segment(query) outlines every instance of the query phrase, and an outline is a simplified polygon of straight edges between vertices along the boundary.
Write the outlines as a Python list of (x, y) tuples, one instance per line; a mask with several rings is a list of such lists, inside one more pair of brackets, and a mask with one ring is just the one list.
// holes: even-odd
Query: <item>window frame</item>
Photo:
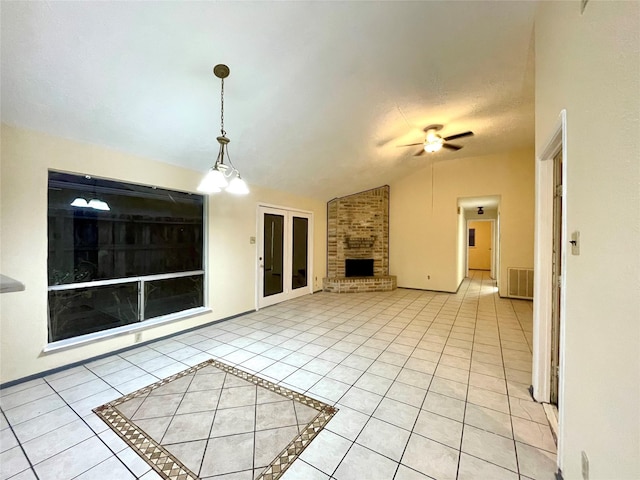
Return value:
[[(181, 190), (173, 188), (156, 186), (134, 182), (90, 175), (94, 178), (124, 183), (151, 188), (155, 187), (171, 191), (187, 193), (203, 196), (202, 211), (202, 269), (198, 270), (117, 278), (55, 285), (47, 285), (47, 337), (49, 338), (50, 309), (48, 296), (50, 291), (59, 291), (138, 282), (138, 321), (130, 324), (54, 341), (47, 341), (42, 353), (47, 353), (65, 349), (127, 334), (134, 333), (154, 327), (212, 312), (209, 302), (208, 290), (209, 282), (208, 262), (209, 246), (209, 235), (208, 196), (200, 193)], [(144, 298), (145, 282), (193, 276), (203, 275), (203, 306), (192, 308), (147, 319), (144, 319)], [(82, 176), (86, 174), (48, 169), (47, 182), (49, 181), (49, 172)], [(49, 203), (47, 199), (47, 213), (49, 208)], [(136, 336), (136, 343), (140, 340)]]

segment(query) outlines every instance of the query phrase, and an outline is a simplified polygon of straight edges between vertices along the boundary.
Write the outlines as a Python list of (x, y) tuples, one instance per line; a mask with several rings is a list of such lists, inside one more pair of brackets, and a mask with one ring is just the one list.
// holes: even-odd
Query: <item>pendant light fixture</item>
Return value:
[[(221, 136), (216, 137), (220, 147), (214, 166), (207, 173), (198, 186), (198, 191), (208, 194), (220, 192), (223, 188), (227, 192), (240, 195), (250, 193), (247, 185), (241, 177), (239, 171), (232, 165), (228, 152), (228, 145), (230, 141), (226, 136), (224, 128), (224, 80), (229, 74), (230, 70), (226, 65), (220, 64), (214, 67), (213, 72), (215, 76), (221, 79)], [(225, 164), (225, 155), (227, 160)]]

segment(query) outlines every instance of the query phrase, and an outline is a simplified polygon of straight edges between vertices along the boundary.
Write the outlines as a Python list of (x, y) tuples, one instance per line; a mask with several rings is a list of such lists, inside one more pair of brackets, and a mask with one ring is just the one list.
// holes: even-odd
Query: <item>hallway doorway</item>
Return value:
[(501, 283), (500, 268), (500, 213), (501, 195), (488, 195), (479, 197), (461, 197), (457, 199), (458, 209), (458, 237), (457, 256), (458, 260), (457, 271), (459, 285), (464, 278), (470, 278), (470, 270), (479, 270), (488, 272), (491, 279), (495, 280), (499, 289)]

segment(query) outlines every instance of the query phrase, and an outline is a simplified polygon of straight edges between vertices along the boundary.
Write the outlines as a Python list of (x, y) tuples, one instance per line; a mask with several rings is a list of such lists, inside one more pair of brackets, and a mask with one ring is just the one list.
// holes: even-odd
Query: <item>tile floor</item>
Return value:
[[(402, 289), (392, 292), (360, 294), (314, 294), (128, 351), (4, 389), (0, 393), (0, 479), (100, 479), (160, 479), (91, 409), (213, 357), (338, 407), (339, 411), (284, 475), (283, 479), (389, 480), (448, 479), (554, 479), (556, 457), (554, 442), (542, 406), (532, 401), (527, 390), (531, 375), (531, 302), (500, 299), (486, 272), (473, 272), (455, 295)], [(246, 480), (229, 473), (218, 480)]]

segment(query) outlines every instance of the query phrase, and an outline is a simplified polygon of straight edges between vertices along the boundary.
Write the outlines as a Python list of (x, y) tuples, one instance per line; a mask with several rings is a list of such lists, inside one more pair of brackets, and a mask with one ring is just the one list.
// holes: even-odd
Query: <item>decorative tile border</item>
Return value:
[(318, 415), (307, 425), (255, 480), (277, 480), (325, 426), (338, 410), (330, 405), (273, 383), (269, 381), (214, 359), (211, 359), (93, 409), (93, 411), (148, 463), (162, 477), (169, 480), (198, 480), (198, 476), (190, 470), (169, 452), (118, 410), (117, 406), (131, 399), (149, 394), (150, 392), (182, 377), (192, 374), (205, 367), (211, 366), (294, 401), (310, 407), (318, 411)]

